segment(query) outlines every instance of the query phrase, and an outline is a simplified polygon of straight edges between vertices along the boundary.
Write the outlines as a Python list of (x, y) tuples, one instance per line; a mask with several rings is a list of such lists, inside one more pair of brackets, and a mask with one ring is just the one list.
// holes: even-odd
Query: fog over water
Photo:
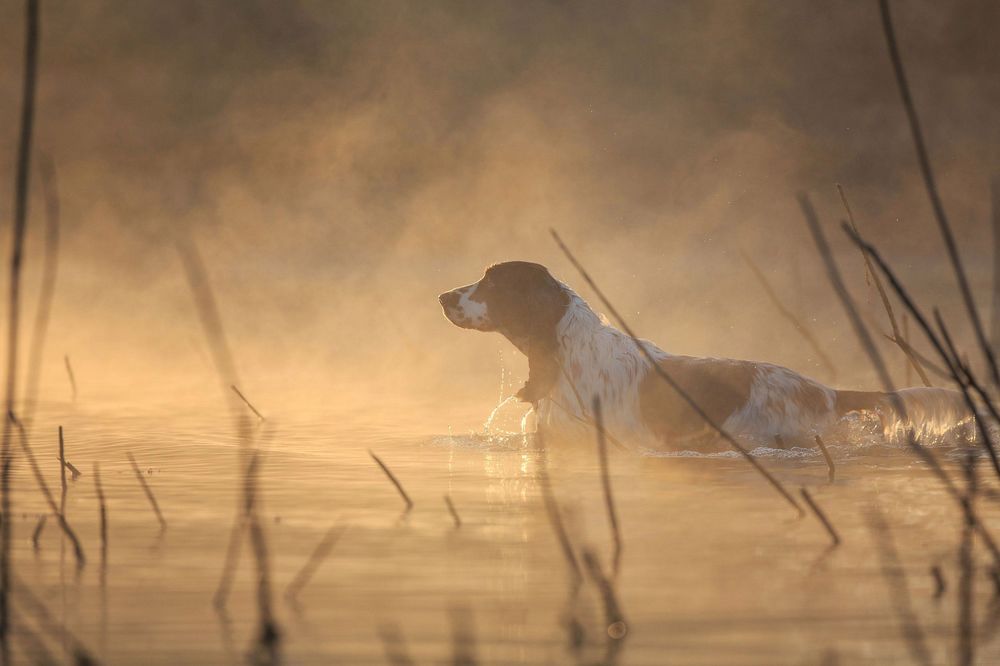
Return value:
[[(519, 2), (43, 0), (21, 341), (28, 340), (41, 285), (46, 209), (39, 164), (49, 157), (57, 169), (61, 220), (60, 262), (37, 407), (14, 405), (23, 422), (3, 494), (2, 582), (14, 662), (163, 663), (371, 663), (592, 664), (880, 664), (1000, 662), (997, 551), (989, 537), (1000, 519), (995, 465), (974, 440), (974, 425), (997, 441), (997, 423), (966, 419), (923, 437), (922, 458), (903, 444), (904, 419), (885, 420), (871, 395), (839, 393), (853, 410), (808, 444), (834, 398), (777, 370), (754, 373), (781, 390), (759, 412), (803, 425), (804, 440), (782, 439), (767, 420), (742, 440), (755, 467), (728, 446), (664, 451), (611, 442), (606, 455), (588, 428), (547, 438), (520, 431), (525, 406), (511, 397), (527, 376), (526, 361), (499, 335), (460, 330), (443, 317), (437, 294), (478, 279), (488, 264), (514, 259), (540, 262), (602, 310), (549, 235), (556, 228), (638, 333), (672, 353), (774, 361), (835, 386), (872, 390), (878, 385), (824, 274), (795, 196), (809, 194), (847, 282), (898, 384), (909, 383), (901, 355), (878, 334), (889, 326), (857, 251), (838, 229), (844, 214), (835, 184), (845, 187), (862, 233), (879, 247), (924, 306), (940, 305), (961, 350), (976, 350), (922, 183), (874, 1)], [(994, 260), (989, 181), (1000, 174), (999, 2), (894, 1), (895, 26), (938, 181), (984, 319), (989, 322)], [(0, 3), (0, 183), (13, 184), (20, 118), (25, 3)], [(199, 247), (237, 369), (227, 369), (202, 288), (189, 286), (175, 243), (180, 239)], [(837, 376), (771, 302), (744, 256), (761, 269), (784, 307), (808, 324)], [(906, 392), (910, 417), (957, 400), (935, 390)], [(14, 190), (0, 187), (0, 256), (9, 257)], [(249, 396), (253, 412), (230, 391), (231, 382)]]
[[(219, 3), (134, 1), (44, 4), (36, 145), (58, 165), (64, 241), (42, 394), (66, 397), (61, 355), (69, 353), (85, 390), (134, 395), (170, 385), (213, 388), (211, 370), (171, 239), (179, 231), (189, 231), (205, 255), (237, 358), (250, 390), (319, 401), (421, 399), (486, 411), (495, 403), (500, 351), (518, 374), (524, 365), (502, 338), (457, 331), (442, 318), (434, 297), (447, 288), (474, 281), (492, 261), (537, 260), (593, 300), (547, 235), (549, 226), (558, 229), (641, 333), (673, 352), (777, 361), (826, 381), (832, 379), (792, 328), (778, 317), (739, 254), (743, 250), (762, 266), (789, 307), (810, 322), (828, 354), (843, 367), (838, 383), (874, 385), (823, 276), (794, 198), (799, 189), (812, 196), (856, 295), (871, 316), (882, 322), (879, 303), (864, 281), (860, 259), (837, 228), (843, 213), (833, 183), (845, 185), (864, 233), (887, 252), (916, 292), (957, 314), (953, 282), (922, 187), (873, 3), (674, 2), (670, 3), (262, 2)], [(975, 285), (987, 305), (990, 277), (989, 177), (1000, 163), (998, 56), (990, 34), (1000, 19), (996, 2), (901, 2), (895, 11), (899, 37), (940, 184)], [(5, 3), (0, 12), (0, 128), (0, 182), (12, 182), (23, 40), (20, 4)], [(29, 288), (37, 289), (43, 202), (35, 179), (27, 268)], [(0, 198), (5, 225), (11, 205), (11, 190)]]

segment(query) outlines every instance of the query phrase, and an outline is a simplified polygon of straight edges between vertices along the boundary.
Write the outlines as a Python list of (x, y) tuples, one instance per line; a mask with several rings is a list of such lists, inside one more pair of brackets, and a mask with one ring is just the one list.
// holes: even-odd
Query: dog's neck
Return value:
[[(631, 388), (645, 373), (649, 365), (648, 361), (629, 336), (615, 328), (599, 315), (576, 293), (565, 286), (571, 302), (557, 328), (558, 352), (556, 362), (559, 375), (548, 394), (551, 399), (558, 402), (561, 409), (571, 410), (577, 417), (585, 417), (591, 413), (593, 398), (598, 397), (607, 408), (619, 408), (636, 394)], [(656, 356), (664, 353), (650, 344), (648, 349)]]

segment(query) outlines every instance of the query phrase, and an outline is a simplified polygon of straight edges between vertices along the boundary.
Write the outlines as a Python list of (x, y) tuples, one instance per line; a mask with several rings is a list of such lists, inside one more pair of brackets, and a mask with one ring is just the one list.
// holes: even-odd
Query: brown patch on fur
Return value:
[(885, 393), (880, 392), (862, 391), (838, 390), (836, 396), (836, 413), (841, 416), (853, 411), (875, 410), (883, 406), (886, 397)]
[[(660, 362), (660, 366), (679, 387), (719, 426), (731, 415), (747, 403), (757, 367), (751, 362), (689, 357), (671, 357)], [(648, 428), (665, 444), (699, 435), (708, 428), (705, 421), (674, 388), (650, 369), (639, 386), (640, 414)]]
[[(787, 388), (784, 392), (778, 392), (768, 395), (766, 405), (770, 411), (784, 415), (786, 404), (794, 404), (799, 413), (813, 414), (817, 418), (828, 414), (830, 408), (824, 388), (802, 378), (790, 392)], [(767, 381), (768, 377), (765, 373), (763, 380)]]

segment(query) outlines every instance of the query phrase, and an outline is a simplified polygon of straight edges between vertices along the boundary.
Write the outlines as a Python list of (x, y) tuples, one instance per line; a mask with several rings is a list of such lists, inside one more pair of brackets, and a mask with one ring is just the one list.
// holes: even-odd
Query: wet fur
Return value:
[[(714, 434), (701, 416), (651, 368), (651, 364), (629, 336), (610, 325), (568, 286), (554, 279), (542, 265), (508, 261), (489, 268), (481, 281), (440, 295), (447, 318), (460, 327), (500, 332), (529, 358), (529, 378), (517, 396), (533, 405), (540, 427), (564, 436), (585, 435), (594, 396), (601, 399), (606, 426), (616, 438), (655, 448), (693, 448)], [(652, 358), (713, 421), (735, 436), (770, 441), (778, 434), (789, 444), (809, 443), (813, 434), (822, 433), (844, 414), (862, 409), (877, 412), (885, 424), (898, 419), (888, 395), (878, 392), (838, 391), (783, 367), (767, 363), (716, 358), (700, 358), (668, 354), (648, 341), (641, 341)], [(944, 389), (907, 389), (897, 393), (905, 405), (917, 410), (910, 417), (961, 419), (963, 412), (958, 393)], [(463, 304), (472, 304), (470, 316)]]

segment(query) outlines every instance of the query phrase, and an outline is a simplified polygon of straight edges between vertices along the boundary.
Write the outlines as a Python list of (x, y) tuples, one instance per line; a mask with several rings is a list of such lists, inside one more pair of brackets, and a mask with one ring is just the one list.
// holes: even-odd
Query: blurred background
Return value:
[[(547, 234), (555, 227), (638, 331), (670, 352), (768, 360), (842, 386), (874, 387), (874, 380), (827, 284), (794, 197), (801, 190), (811, 195), (853, 291), (868, 315), (888, 328), (859, 256), (837, 227), (844, 214), (834, 184), (844, 184), (863, 233), (880, 246), (918, 296), (956, 315), (962, 310), (919, 175), (873, 2), (327, 2), (90, 1), (43, 4), (36, 147), (56, 163), (62, 207), (61, 263), (41, 391), (44, 400), (70, 399), (62, 355), (71, 356), (81, 396), (154, 400), (217, 395), (214, 375), (172, 238), (188, 232), (202, 249), (248, 394), (272, 410), (292, 405), (386, 407), (437, 430), (475, 428), (497, 402), (500, 369), (523, 376), (524, 362), (503, 338), (454, 329), (440, 314), (437, 293), (478, 279), (487, 264), (512, 259), (539, 261), (594, 302)], [(898, 36), (945, 203), (988, 320), (993, 258), (989, 181), (1000, 169), (1000, 61), (993, 34), (1000, 20), (998, 3), (915, 0), (894, 5)], [(23, 6), (4, 2), (0, 17), (0, 184), (3, 254), (8, 253), (23, 47)], [(835, 379), (771, 304), (740, 252), (759, 264), (786, 305), (808, 323), (840, 369)], [(44, 206), (38, 177), (33, 181), (26, 269), (30, 323), (40, 276)], [(902, 356), (886, 343), (898, 382), (904, 381)]]

